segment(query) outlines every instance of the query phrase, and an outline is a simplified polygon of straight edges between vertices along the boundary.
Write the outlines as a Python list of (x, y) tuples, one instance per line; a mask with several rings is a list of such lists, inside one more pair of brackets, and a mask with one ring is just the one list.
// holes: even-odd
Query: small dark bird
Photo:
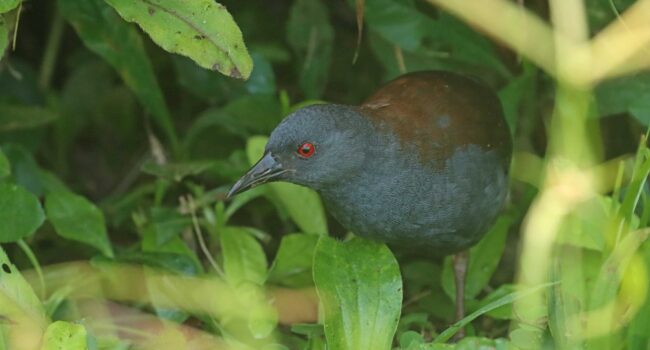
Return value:
[(451, 72), (427, 71), (404, 75), (386, 84), (360, 106), (321, 104), (300, 109), (282, 121), (272, 133), (262, 159), (232, 187), (229, 197), (268, 181), (285, 181), (309, 187), (320, 193), (328, 209), (343, 226), (360, 236), (383, 241), (398, 250), (435, 256), (456, 254), (454, 261), (456, 280), (456, 317), (460, 319), (464, 314), (463, 295), (468, 249), (487, 232), (502, 208), (508, 187), (508, 171), (512, 149), (510, 136), (499, 100), (493, 91), (475, 80)]

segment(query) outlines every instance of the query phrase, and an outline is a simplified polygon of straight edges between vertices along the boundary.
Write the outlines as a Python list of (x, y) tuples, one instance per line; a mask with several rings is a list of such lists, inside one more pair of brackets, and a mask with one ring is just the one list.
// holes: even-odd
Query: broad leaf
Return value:
[(71, 323), (63, 321), (56, 321), (48, 326), (43, 337), (43, 341), (41, 350), (60, 350), (64, 349), (69, 350), (87, 350), (87, 333), (85, 328), (83, 325)]
[(390, 349), (399, 319), (402, 300), (402, 283), (398, 264), (391, 252), (385, 245), (365, 239), (355, 238), (347, 242), (341, 242), (323, 235), (318, 242), (314, 259), (314, 279), (323, 308), (324, 326), (329, 350), (353, 350), (362, 349), (385, 350)]
[(247, 79), (252, 71), (253, 63), (244, 44), (241, 31), (230, 14), (224, 6), (211, 0), (110, 0), (106, 1), (115, 8), (126, 21), (137, 23), (160, 46), (167, 51), (190, 57), (202, 67), (218, 71), (231, 77)]
[(113, 252), (108, 237), (103, 213), (92, 203), (83, 197), (70, 192), (54, 192), (47, 195), (45, 205), (48, 219), (52, 224), (59, 235), (65, 238), (81, 242), (94, 247), (101, 251), (106, 256), (113, 257)]
[(40, 227), (44, 220), (44, 216), (43, 211), (37, 197), (22, 187), (14, 184), (1, 183), (0, 188), (0, 243), (13, 242), (32, 234)]
[[(289, 183), (282, 183), (281, 182), (268, 184), (272, 192), (279, 200), (285, 208), (291, 218), (303, 232), (314, 234), (327, 234), (327, 224), (324, 209), (321, 201), (317, 193), (307, 188)], [(246, 150), (250, 164), (254, 164), (264, 154), (264, 148), (268, 139), (264, 137), (259, 136), (248, 139)]]
[(245, 228), (226, 226), (220, 234), (220, 240), (224, 259), (223, 264), (227, 279), (233, 285), (237, 285), (243, 282), (251, 282), (259, 285), (263, 284), (266, 278), (267, 268), (267, 263), (266, 258), (261, 246)]
[(269, 281), (281, 285), (285, 285), (291, 287), (303, 287), (313, 285), (312, 268), (314, 251), (319, 236), (302, 234), (291, 234), (283, 237), (273, 264), (269, 273)]
[(629, 113), (646, 126), (650, 124), (650, 73), (641, 73), (633, 76), (619, 78), (608, 81), (597, 87), (596, 93), (597, 102), (600, 116), (604, 116), (621, 113)]
[(0, 104), (0, 131), (11, 131), (32, 128), (42, 126), (52, 122), (53, 121), (58, 118), (58, 115), (47, 109), (34, 106), (14, 105)]
[(118, 73), (159, 125), (166, 133), (171, 143), (175, 145), (177, 141), (170, 113), (165, 103), (163, 95), (157, 81), (150, 61), (145, 52), (140, 34), (130, 25), (122, 21), (103, 0), (87, 0), (83, 1), (71, 0), (59, 0), (59, 7), (63, 16), (75, 29), (77, 33), (88, 48), (106, 60)]

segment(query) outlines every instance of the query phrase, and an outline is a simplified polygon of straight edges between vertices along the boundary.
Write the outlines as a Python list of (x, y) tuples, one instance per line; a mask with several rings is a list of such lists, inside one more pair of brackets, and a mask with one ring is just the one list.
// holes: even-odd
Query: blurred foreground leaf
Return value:
[(360, 238), (354, 238), (347, 242), (341, 242), (323, 235), (317, 245), (314, 260), (314, 279), (320, 299), (323, 305), (324, 326), (329, 350), (353, 350), (362, 349), (385, 350), (390, 349), (399, 319), (402, 301), (402, 283), (398, 264), (389, 249), (383, 244)]
[(87, 333), (83, 325), (75, 324), (63, 321), (56, 321), (48, 326), (44, 335), (41, 350), (87, 350), (87, 345), (86, 341)]
[(252, 71), (253, 63), (244, 43), (241, 31), (230, 14), (224, 6), (211, 0), (135, 0), (106, 0), (127, 21), (136, 23), (151, 36), (152, 40), (167, 51), (187, 56), (203, 67), (218, 71), (231, 77), (247, 79)]
[(54, 192), (46, 195), (46, 210), (48, 218), (54, 227), (57, 234), (65, 238), (81, 242), (87, 244), (96, 248), (108, 257), (112, 257), (113, 253), (109, 239), (106, 230), (105, 222), (103, 213), (92, 203), (83, 197), (70, 192)]
[(42, 335), (45, 330), (47, 323), (45, 312), (40, 301), (31, 287), (24, 278), (18, 269), (10, 261), (0, 245), (0, 311), (2, 316), (0, 324), (0, 331), (4, 337), (4, 344), (0, 343), (0, 346), (7, 345), (6, 349), (36, 349), (40, 342)]
[(146, 54), (140, 35), (132, 26), (122, 21), (103, 0), (59, 0), (58, 4), (63, 16), (75, 29), (77, 33), (87, 47), (110, 63), (137, 97), (148, 112), (152, 114), (155, 120), (166, 133), (174, 149), (176, 146), (177, 140), (169, 111), (166, 106), (162, 92), (159, 86), (150, 61)]
[(40, 227), (44, 220), (44, 216), (43, 211), (37, 197), (22, 187), (14, 184), (0, 183), (0, 242), (4, 243), (9, 242), (14, 242), (22, 238), (32, 234)]

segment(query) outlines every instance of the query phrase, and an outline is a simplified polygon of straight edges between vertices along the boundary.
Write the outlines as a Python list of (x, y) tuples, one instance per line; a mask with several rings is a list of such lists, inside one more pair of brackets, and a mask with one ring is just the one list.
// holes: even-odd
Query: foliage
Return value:
[[(289, 1), (281, 2), (186, 0), (59, 0), (51, 2), (0, 1), (0, 349), (404, 349), (646, 349), (650, 341), (650, 243), (650, 195), (646, 181), (650, 171), (650, 152), (644, 132), (650, 123), (650, 76), (640, 70), (647, 67), (646, 34), (648, 1), (586, 0), (585, 27), (580, 29), (581, 14), (572, 13), (565, 2), (526, 1), (523, 9), (513, 1), (409, 0)], [(316, 192), (282, 182), (261, 186), (228, 200), (227, 189), (261, 156), (268, 135), (283, 118), (299, 108), (324, 101), (356, 105), (382, 83), (406, 72), (442, 68), (474, 76), (497, 90), (516, 145), (508, 205), (484, 239), (472, 248), (465, 298), (468, 317), (454, 323), (455, 290), (451, 257), (437, 260), (394, 254), (384, 244), (353, 237), (330, 218)], [(616, 52), (605, 50), (618, 33), (625, 38)], [(463, 326), (468, 336), (459, 342), (449, 341)], [(553, 32), (555, 25), (578, 33)]]

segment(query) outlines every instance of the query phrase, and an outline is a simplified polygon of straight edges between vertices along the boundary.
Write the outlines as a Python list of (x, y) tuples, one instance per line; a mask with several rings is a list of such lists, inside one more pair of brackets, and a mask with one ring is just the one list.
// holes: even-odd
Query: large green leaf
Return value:
[(596, 97), (600, 116), (604, 116), (621, 113), (629, 113), (645, 125), (650, 125), (650, 73), (641, 73), (636, 75), (614, 79), (606, 82), (596, 88)]
[(211, 0), (105, 0), (115, 8), (125, 20), (136, 23), (151, 36), (152, 40), (167, 51), (190, 57), (202, 67), (218, 71), (231, 77), (247, 79), (252, 71), (253, 62), (245, 46), (240, 29), (224, 6)]
[[(280, 182), (268, 185), (273, 193), (279, 200), (285, 208), (291, 218), (303, 232), (315, 234), (327, 234), (327, 224), (324, 209), (321, 201), (317, 193), (307, 188), (293, 184)], [(259, 136), (248, 139), (246, 150), (250, 164), (254, 164), (263, 154), (268, 138)]]
[(83, 197), (70, 192), (52, 192), (46, 196), (46, 201), (45, 205), (46, 209), (47, 217), (54, 227), (57, 234), (65, 238), (81, 242), (94, 247), (101, 251), (106, 256), (113, 257), (113, 252), (108, 237), (103, 213), (92, 203)]
[(42, 126), (52, 122), (59, 116), (57, 114), (45, 108), (33, 106), (15, 105), (0, 104), (0, 131), (11, 131), (32, 128)]
[(44, 215), (40, 204), (38, 198), (21, 186), (13, 184), (1, 183), (0, 188), (0, 242), (4, 243), (9, 242), (13, 242), (24, 237), (32, 234), (40, 227), (44, 220)]
[(287, 28), (287, 40), (299, 58), (300, 85), (307, 98), (319, 98), (322, 94), (328, 79), (334, 36), (334, 31), (329, 21), (327, 7), (319, 0), (297, 0), (292, 7)]
[(166, 106), (162, 92), (157, 81), (150, 61), (145, 52), (140, 34), (131, 25), (124, 23), (110, 7), (102, 0), (87, 0), (83, 1), (71, 0), (59, 0), (59, 7), (63, 16), (75, 29), (77, 33), (87, 47), (99, 55), (112, 65), (126, 83), (134, 92), (142, 104), (164, 131), (174, 147), (177, 143), (176, 136), (169, 111)]
[(268, 280), (276, 284), (292, 287), (303, 287), (313, 285), (312, 268), (315, 247), (319, 236), (302, 234), (291, 234), (283, 237), (273, 264), (270, 270)]
[[(465, 299), (472, 299), (477, 296), (490, 280), (499, 262), (504, 250), (507, 233), (514, 220), (511, 214), (504, 214), (498, 218), (496, 222), (490, 230), (480, 242), (470, 249), (469, 263), (465, 285)], [(446, 293), (453, 299), (455, 298), (455, 288), (452, 258), (446, 257), (442, 278), (443, 287)]]
[(398, 264), (391, 252), (385, 245), (361, 238), (355, 238), (347, 242), (340, 242), (323, 235), (317, 245), (314, 260), (314, 279), (323, 308), (324, 326), (329, 350), (349, 350), (370, 349), (377, 350), (390, 349), (399, 319), (402, 300), (402, 283)]
[(267, 268), (267, 263), (266, 258), (261, 246), (245, 228), (226, 226), (220, 234), (220, 240), (224, 259), (223, 263), (226, 276), (231, 284), (237, 285), (243, 282), (252, 282), (259, 285), (263, 284), (266, 278)]

